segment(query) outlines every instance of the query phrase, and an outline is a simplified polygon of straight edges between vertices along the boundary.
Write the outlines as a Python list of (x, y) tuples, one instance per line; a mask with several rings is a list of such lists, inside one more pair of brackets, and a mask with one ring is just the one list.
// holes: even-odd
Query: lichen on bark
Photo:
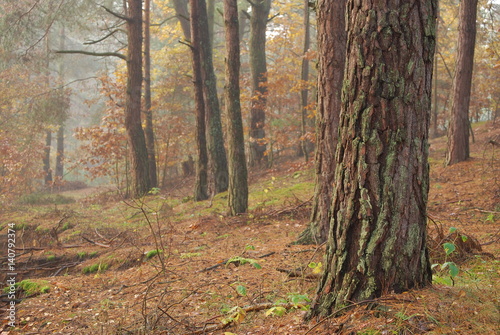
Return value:
[(347, 2), (346, 18), (348, 30), (345, 74), (340, 122), (340, 136), (335, 157), (336, 170), (330, 211), (331, 227), (328, 238), (325, 271), (318, 287), (318, 294), (307, 317), (329, 315), (334, 309), (354, 301), (373, 298), (392, 291), (398, 292), (430, 284), (431, 278), (430, 265), (426, 249), (426, 204), (428, 188), (427, 133), (429, 124), (432, 65), (433, 28), (427, 16), (436, 17), (436, 1), (428, 1), (411, 6), (394, 2), (382, 3), (365, 0)]

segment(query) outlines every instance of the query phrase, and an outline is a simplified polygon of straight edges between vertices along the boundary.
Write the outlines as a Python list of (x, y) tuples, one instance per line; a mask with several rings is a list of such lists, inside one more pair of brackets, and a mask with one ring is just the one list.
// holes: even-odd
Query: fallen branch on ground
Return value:
[(95, 245), (107, 248), (109, 248), (112, 246), (104, 244), (91, 240), (88, 238), (82, 235), (81, 237), (88, 242)]

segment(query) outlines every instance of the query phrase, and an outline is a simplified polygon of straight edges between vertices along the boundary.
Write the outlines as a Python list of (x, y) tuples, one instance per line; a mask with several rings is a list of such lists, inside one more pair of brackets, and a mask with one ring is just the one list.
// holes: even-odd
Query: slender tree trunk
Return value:
[(148, 193), (151, 187), (148, 159), (145, 137), (141, 121), (141, 94), (143, 77), (142, 68), (142, 0), (128, 0), (128, 17), (127, 24), (128, 40), (127, 63), (127, 88), (125, 112), (125, 126), (127, 133), (131, 151), (131, 161), (134, 178), (133, 192), (134, 196), (139, 197)]
[[(60, 115), (58, 115), (59, 119), (59, 127), (57, 133), (56, 159), (55, 170), (55, 175), (56, 179), (62, 180), (64, 173), (64, 125), (66, 118), (66, 106), (64, 94), (64, 90), (62, 87), (59, 91)], [(65, 29), (62, 25), (60, 33), (60, 43), (59, 47), (61, 51), (65, 49)], [(62, 86), (64, 82), (64, 63), (61, 59), (59, 69), (59, 80)]]
[(188, 0), (172, 0), (175, 10), (178, 19), (181, 25), (181, 28), (183, 32), (185, 39), (188, 40), (191, 38), (191, 34), (190, 15), (188, 9)]
[(50, 154), (51, 150), (52, 134), (50, 130), (49, 129), (46, 133), (45, 144), (43, 160), (44, 180), (46, 185), (49, 185), (53, 180), (52, 175), (52, 171), (50, 165)]
[(196, 130), (196, 134), (197, 154), (198, 158), (196, 162), (195, 190), (194, 195), (195, 201), (207, 200), (209, 196), (208, 189), (208, 157), (206, 137), (205, 104), (203, 93), (203, 81), (202, 77), (200, 53), (199, 16), (198, 0), (189, 0), (191, 10), (190, 14), (191, 32), (191, 43), (193, 74), (193, 79), (195, 91)]
[(267, 100), (267, 64), (265, 47), (266, 43), (266, 30), (268, 17), (270, 12), (271, 0), (264, 0), (260, 1), (255, 1), (251, 2), (250, 35), (250, 64), (252, 79), (252, 94), (253, 98), (251, 103), (250, 118), (250, 166), (262, 166), (266, 159), (265, 154), (267, 146), (265, 134), (265, 112)]
[(239, 28), (239, 38), (240, 44), (242, 40), (243, 41), (247, 24), (249, 16), (248, 12), (248, 4), (249, 3), (245, 2), (242, 8), (240, 5), (240, 10), (238, 14)]
[[(438, 120), (439, 110), (438, 87), (438, 44), (436, 44), (436, 47), (434, 63), (434, 71), (433, 75), (434, 77), (434, 102), (432, 108), (431, 127), (430, 138), (434, 138), (438, 136)], [(439, 30), (439, 2), (438, 4), (437, 15), (438, 19), (436, 21), (436, 35)]]
[(56, 179), (61, 180), (63, 179), (64, 171), (64, 121), (62, 121), (59, 126), (57, 133), (57, 147), (56, 156), (55, 175)]
[(331, 1), (327, 0), (319, 0), (317, 4), (318, 28), (319, 69), (318, 78), (318, 100), (316, 132), (315, 177), (315, 188), (310, 226), (300, 235), (297, 244), (320, 244), (326, 241), (330, 225), (330, 218), (329, 213), (334, 184), (335, 170), (335, 151), (338, 140), (338, 129), (341, 106), (341, 94), (343, 82), (346, 52), (345, 10), (346, 0)]
[[(52, 183), (53, 179), (52, 175), (52, 171), (50, 162), (50, 158), (52, 139), (52, 134), (50, 130), (47, 130), (46, 132), (44, 153), (43, 160), (44, 179), (45, 185)], [(49, 34), (47, 34), (46, 39), (46, 58), (45, 62), (46, 70), (45, 68), (46, 74), (45, 82), (48, 88), (50, 86), (49, 77), (50, 72), (49, 71), (49, 67), (50, 63), (49, 58), (50, 53), (49, 40)], [(48, 103), (46, 108), (50, 108)], [(49, 109), (44, 112), (49, 113)]]
[(239, 45), (238, 12), (237, 0), (224, 0), (224, 15), (226, 32), (226, 100), (229, 164), (229, 176), (228, 199), (229, 208), (231, 215), (235, 215), (246, 212), (248, 205), (248, 186), (243, 127), (241, 112), (240, 99), (239, 74), (240, 70), (240, 49)]
[(151, 0), (145, 0), (144, 9), (144, 89), (145, 117), (146, 121), (145, 128), (145, 137), (148, 156), (149, 173), (151, 182), (151, 187), (158, 187), (155, 142), (153, 124), (153, 116), (151, 98), (151, 72), (150, 39), (150, 16)]
[[(301, 67), (301, 80), (305, 86), (309, 79), (309, 61), (307, 57), (308, 52), (310, 47), (310, 25), (309, 4), (309, 0), (304, 0), (304, 42), (303, 55)], [(308, 96), (309, 90), (307, 87), (303, 87), (300, 92), (301, 98), (301, 142), (300, 140), (302, 154), (307, 162), (309, 161), (308, 143), (309, 141), (305, 138), (307, 125), (307, 120), (308, 112), (307, 108), (308, 104)]]
[(458, 51), (455, 73), (452, 89), (453, 95), (453, 99), (451, 111), (451, 118), (448, 130), (447, 166), (469, 159), (469, 110), (471, 91), (474, 53), (476, 34), (476, 26), (477, 6), (478, 0), (461, 0), (459, 10), (459, 28)]
[(390, 2), (376, 2), (369, 0), (348, 0), (346, 9), (348, 26), (346, 66), (340, 122), (340, 137), (336, 152), (335, 186), (330, 211), (331, 227), (328, 238), (324, 272), (308, 317), (330, 315), (333, 310), (350, 303), (374, 298), (393, 291), (397, 293), (431, 284), (432, 276), (426, 244), (426, 207), (429, 183), (428, 154), (428, 134), (431, 110), (432, 76), (435, 41), (436, 0), (421, 0), (416, 6), (414, 1)]
[(198, 0), (199, 17), (198, 17), (200, 56), (204, 92), (207, 132), (207, 139), (209, 158), (209, 169), (212, 175), (214, 188), (213, 190), (216, 194), (228, 190), (228, 169), (226, 153), (224, 145), (220, 108), (216, 84), (217, 80), (214, 72), (212, 56), (212, 49), (210, 44), (206, 4), (205, 0)]
[(206, 0), (207, 2), (207, 12), (208, 32), (210, 46), (213, 50), (214, 42), (214, 33), (215, 13), (215, 0)]

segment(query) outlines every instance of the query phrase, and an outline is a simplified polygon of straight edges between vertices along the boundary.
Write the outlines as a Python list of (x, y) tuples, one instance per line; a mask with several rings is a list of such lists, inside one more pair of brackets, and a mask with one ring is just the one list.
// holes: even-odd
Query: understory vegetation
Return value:
[[(4, 239), (9, 222), (15, 224), (18, 279), (16, 287), (18, 327), (10, 330), (10, 334), (303, 334), (492, 334), (499, 332), (500, 308), (500, 237), (499, 233), (500, 211), (500, 149), (490, 142), (500, 137), (500, 129), (493, 123), (479, 123), (474, 126), (475, 142), (472, 146), (472, 160), (444, 168), (445, 137), (431, 140), (431, 182), (428, 203), (428, 245), (433, 265), (433, 286), (398, 294), (390, 293), (380, 298), (356, 303), (339, 310), (329, 317), (305, 323), (302, 318), (313, 303), (319, 276), (323, 268), (324, 246), (292, 244), (309, 222), (309, 214), (314, 185), (313, 163), (288, 162), (275, 169), (261, 170), (250, 175), (249, 213), (233, 217), (227, 216), (227, 194), (222, 193), (207, 201), (195, 202), (191, 200), (192, 180), (178, 179), (174, 187), (134, 200), (123, 200), (117, 191), (103, 189), (67, 191), (45, 197), (51, 202), (32, 200), (41, 196), (26, 197), (14, 206), (2, 210), (2, 248), (6, 248)], [(2, 268), (6, 267), (6, 259), (2, 257)], [(73, 199), (62, 202), (57, 199)]]

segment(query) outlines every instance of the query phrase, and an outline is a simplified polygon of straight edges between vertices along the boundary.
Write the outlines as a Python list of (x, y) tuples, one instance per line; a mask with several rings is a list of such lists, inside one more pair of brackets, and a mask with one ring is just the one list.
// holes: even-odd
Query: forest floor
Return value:
[[(443, 166), (446, 141), (444, 137), (432, 140), (430, 150), (431, 178), (429, 201), (429, 246), (435, 273), (433, 287), (385, 296), (375, 301), (357, 304), (332, 317), (305, 323), (303, 319), (310, 301), (314, 298), (324, 250), (322, 246), (301, 246), (291, 244), (307, 226), (313, 191), (313, 167), (299, 161), (280, 164), (279, 168), (262, 171), (251, 176), (249, 213), (233, 218), (226, 215), (226, 194), (219, 194), (212, 200), (196, 203), (191, 200), (191, 180), (180, 181), (166, 191), (140, 200), (121, 200), (115, 193), (84, 190), (63, 192), (53, 199), (56, 203), (73, 197), (77, 201), (67, 204), (37, 204), (37, 197), (1, 211), (0, 245), (2, 277), (7, 274), (6, 240), (9, 224), (13, 223), (17, 232), (15, 268), (17, 276), (16, 328), (10, 329), (4, 318), (0, 334), (346, 334), (500, 334), (500, 124), (482, 123), (474, 126), (475, 142), (471, 144), (471, 160), (448, 167)], [(5, 319), (8, 297), (4, 290), (2, 297), (2, 314)], [(446, 257), (444, 246), (451, 242), (457, 248)], [(454, 263), (459, 275), (449, 276)]]

